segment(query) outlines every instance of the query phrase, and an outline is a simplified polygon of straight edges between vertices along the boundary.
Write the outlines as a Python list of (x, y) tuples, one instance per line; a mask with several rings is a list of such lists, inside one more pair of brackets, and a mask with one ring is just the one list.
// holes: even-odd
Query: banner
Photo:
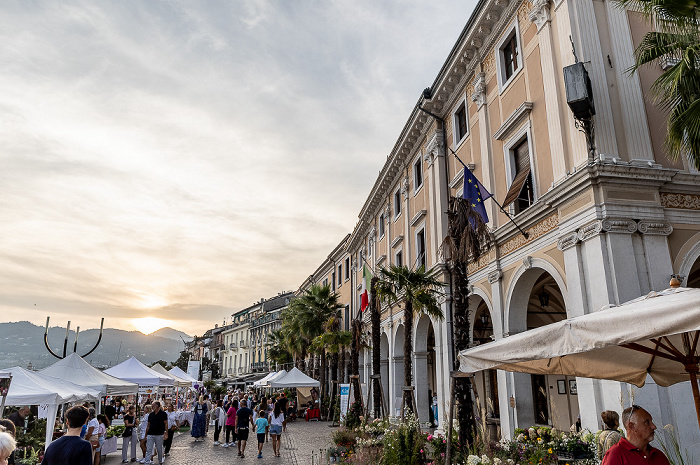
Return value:
[(139, 396), (140, 396), (149, 395), (147, 396), (155, 395), (157, 392), (158, 387), (156, 386), (139, 386), (138, 391)]
[(340, 422), (344, 421), (347, 413), (349, 399), (350, 389), (350, 384), (340, 384)]
[(189, 361), (187, 367), (187, 374), (196, 380), (200, 379), (199, 375), (200, 367), (200, 361)]

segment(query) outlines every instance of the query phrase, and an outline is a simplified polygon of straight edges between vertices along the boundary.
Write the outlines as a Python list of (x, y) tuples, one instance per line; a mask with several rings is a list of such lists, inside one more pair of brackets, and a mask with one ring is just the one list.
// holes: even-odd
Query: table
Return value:
[(320, 408), (310, 408), (306, 410), (305, 414), (305, 418), (307, 422), (312, 419), (320, 420)]
[(117, 436), (104, 440), (101, 450), (101, 455), (106, 455), (110, 453), (118, 451), (117, 450)]

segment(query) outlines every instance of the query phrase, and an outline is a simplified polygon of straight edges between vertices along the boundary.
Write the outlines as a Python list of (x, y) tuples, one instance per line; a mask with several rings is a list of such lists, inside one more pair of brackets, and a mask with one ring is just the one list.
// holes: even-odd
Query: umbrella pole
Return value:
[(691, 386), (693, 394), (698, 422), (700, 428), (700, 391), (698, 387), (698, 382), (697, 375), (698, 369), (696, 365), (693, 369), (689, 370), (688, 371), (691, 383)]

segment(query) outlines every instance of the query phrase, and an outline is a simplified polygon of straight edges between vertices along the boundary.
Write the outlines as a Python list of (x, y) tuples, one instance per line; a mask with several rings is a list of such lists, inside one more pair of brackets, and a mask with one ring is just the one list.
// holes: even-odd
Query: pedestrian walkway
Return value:
[[(279, 458), (273, 456), (271, 442), (265, 443), (262, 460), (257, 458), (257, 440), (252, 433), (246, 448), (245, 458), (241, 459), (237, 454), (237, 447), (225, 448), (213, 445), (213, 433), (211, 429), (208, 436), (204, 442), (195, 442), (188, 432), (177, 434), (174, 439), (170, 455), (164, 461), (164, 465), (206, 465), (219, 463), (228, 465), (249, 464), (269, 465), (273, 464), (314, 465), (321, 465), (320, 457), (331, 446), (331, 435), (337, 428), (329, 428), (330, 422), (306, 422), (302, 420), (287, 424), (287, 431), (282, 434), (281, 454)], [(105, 465), (117, 465), (121, 463), (121, 452), (108, 455)]]

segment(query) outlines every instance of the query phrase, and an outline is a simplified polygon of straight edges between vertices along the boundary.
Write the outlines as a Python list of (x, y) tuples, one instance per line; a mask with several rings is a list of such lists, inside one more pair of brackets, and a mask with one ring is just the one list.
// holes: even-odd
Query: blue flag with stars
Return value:
[[(483, 186), (474, 175), (469, 168), (465, 167), (464, 181), (463, 194), (463, 198), (469, 201), (472, 209), (480, 216), (484, 223), (488, 223), (489, 219), (485, 208), (484, 201), (493, 196)], [(476, 230), (476, 225), (472, 223), (472, 227)]]

